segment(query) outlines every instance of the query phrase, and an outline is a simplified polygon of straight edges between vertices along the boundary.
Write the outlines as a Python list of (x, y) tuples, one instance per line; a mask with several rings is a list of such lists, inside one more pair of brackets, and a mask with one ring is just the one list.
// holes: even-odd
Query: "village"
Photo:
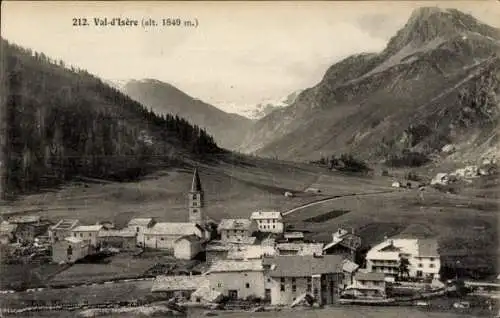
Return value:
[[(29, 262), (48, 262), (66, 266), (70, 269), (72, 265), (103, 255), (131, 253), (140, 259), (146, 253), (168, 254), (174, 264), (185, 264), (176, 267), (157, 264), (148, 271), (153, 280), (151, 291), (155, 298), (173, 301), (177, 304), (208, 305), (247, 302), (264, 311), (263, 306), (323, 306), (339, 304), (387, 304), (401, 302), (417, 303), (424, 306), (426, 298), (438, 297), (457, 290), (457, 285), (449, 281), (441, 282), (440, 250), (436, 239), (411, 237), (386, 237), (380, 242), (373, 242), (366, 255), (360, 256), (361, 237), (355, 234), (353, 229), (333, 229), (330, 242), (308, 241), (300, 231), (288, 231), (281, 211), (252, 211), (247, 219), (223, 219), (217, 224), (205, 216), (205, 196), (199, 174), (196, 168), (188, 194), (188, 222), (161, 222), (153, 218), (131, 218), (125, 228), (117, 229), (108, 221), (90, 225), (81, 223), (76, 219), (63, 219), (54, 224), (35, 216), (14, 216), (0, 224), (1, 246), (11, 246), (10, 259), (22, 257)], [(457, 302), (455, 308), (468, 308), (468, 302)]]

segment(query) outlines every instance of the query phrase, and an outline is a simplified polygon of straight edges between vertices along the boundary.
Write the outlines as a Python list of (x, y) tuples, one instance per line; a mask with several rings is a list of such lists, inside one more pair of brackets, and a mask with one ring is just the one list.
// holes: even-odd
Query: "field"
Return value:
[[(456, 194), (444, 193), (428, 187), (423, 193), (417, 189), (395, 189), (390, 186), (395, 177), (369, 176), (354, 176), (310, 165), (234, 156), (213, 159), (209, 162), (198, 165), (206, 199), (206, 212), (210, 218), (216, 221), (226, 217), (247, 217), (256, 209), (277, 209), (284, 212), (297, 207), (285, 216), (285, 220), (293, 229), (306, 231), (309, 239), (330, 241), (331, 233), (340, 226), (351, 228), (362, 237), (364, 247), (372, 246), (387, 236), (400, 235), (434, 236), (438, 238), (441, 251), (446, 263), (453, 264), (459, 259), (466, 268), (475, 266), (487, 268), (490, 273), (495, 273), (500, 253), (498, 241), (498, 199), (489, 195), (500, 190), (498, 179), (494, 177), (478, 179), (471, 185), (463, 186)], [(132, 217), (156, 216), (160, 221), (187, 221), (186, 192), (190, 189), (193, 167), (187, 166), (183, 168), (170, 168), (151, 175), (137, 182), (121, 183), (97, 182), (75, 183), (52, 191), (23, 197), (3, 207), (4, 213), (14, 213), (29, 209), (40, 209), (39, 213), (55, 222), (61, 218), (78, 218), (84, 223), (93, 224), (98, 221), (111, 220), (121, 227)], [(310, 187), (321, 189), (321, 193), (317, 194), (303, 192)], [(283, 195), (285, 191), (291, 191), (296, 195), (290, 199)]]

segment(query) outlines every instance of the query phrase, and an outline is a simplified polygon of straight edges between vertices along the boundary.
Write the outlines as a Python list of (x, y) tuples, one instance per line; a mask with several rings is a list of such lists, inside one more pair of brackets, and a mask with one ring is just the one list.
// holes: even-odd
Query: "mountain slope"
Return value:
[(4, 172), (6, 185), (10, 192), (17, 193), (34, 190), (59, 183), (64, 180), (79, 175), (118, 180), (133, 179), (160, 165), (173, 164), (188, 158), (195, 159), (199, 155), (221, 152), (212, 138), (204, 131), (182, 119), (171, 116), (158, 116), (115, 89), (105, 84), (98, 78), (83, 70), (65, 67), (63, 61), (54, 61), (44, 55), (9, 43), (2, 39), (1, 48), (6, 92), (7, 142), (7, 159)]
[(222, 147), (229, 149), (233, 149), (241, 143), (241, 140), (252, 122), (249, 119), (239, 115), (226, 113), (213, 106), (192, 97), (171, 85), (157, 80), (149, 79), (139, 81), (135, 80), (127, 82), (121, 90), (135, 100), (161, 114), (172, 114), (177, 115), (205, 129), (211, 134)]
[[(414, 11), (406, 25), (391, 39), (385, 49), (379, 53), (364, 53), (348, 57), (329, 68), (320, 83), (304, 91), (290, 107), (273, 112), (256, 123), (250, 133), (246, 137), (241, 150), (267, 156), (277, 156), (288, 159), (316, 159), (322, 155), (343, 152), (354, 152), (363, 158), (379, 160), (406, 150), (430, 153), (449, 142), (469, 144), (482, 143), (482, 138), (475, 140), (478, 128), (483, 126), (481, 136), (493, 142), (498, 141), (498, 117), (499, 109), (497, 96), (500, 90), (498, 82), (498, 56), (500, 52), (500, 31), (479, 22), (471, 16), (458, 11), (433, 8), (421, 8)], [(464, 147), (464, 152), (473, 151), (473, 146)], [(477, 83), (483, 83), (480, 90)]]
[(244, 112), (246, 116), (252, 119), (257, 120), (262, 118), (274, 111), (281, 108), (287, 107), (294, 103), (296, 99), (302, 90), (298, 90), (289, 94), (285, 97), (279, 100), (268, 100), (264, 101), (249, 109)]

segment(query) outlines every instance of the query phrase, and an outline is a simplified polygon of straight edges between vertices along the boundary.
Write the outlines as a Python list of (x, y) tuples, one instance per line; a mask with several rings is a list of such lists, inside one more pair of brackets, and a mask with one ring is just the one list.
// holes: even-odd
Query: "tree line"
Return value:
[(4, 186), (10, 193), (16, 193), (37, 190), (42, 187), (54, 185), (77, 175), (120, 180), (132, 179), (144, 174), (160, 165), (173, 164), (184, 156), (199, 156), (222, 151), (206, 131), (177, 116), (158, 114), (140, 104), (86, 71), (72, 66), (68, 67), (62, 62), (2, 40), (2, 61), (4, 70), (5, 106), (4, 112), (7, 124), (6, 160), (4, 174)]

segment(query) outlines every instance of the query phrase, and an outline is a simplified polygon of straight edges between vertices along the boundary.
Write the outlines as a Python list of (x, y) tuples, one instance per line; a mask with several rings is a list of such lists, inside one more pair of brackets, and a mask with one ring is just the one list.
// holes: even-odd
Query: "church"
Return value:
[[(197, 252), (204, 242), (210, 238), (210, 233), (206, 227), (206, 218), (204, 214), (204, 209), (205, 205), (204, 198), (204, 193), (197, 168), (194, 170), (191, 188), (187, 195), (189, 217), (188, 222), (159, 222), (144, 231), (144, 246), (147, 248), (173, 250), (176, 248), (176, 244), (180, 246), (181, 243), (183, 247), (189, 242), (188, 250), (191, 252), (181, 253), (179, 255), (190, 255)], [(188, 259), (188, 256), (183, 257)]]

